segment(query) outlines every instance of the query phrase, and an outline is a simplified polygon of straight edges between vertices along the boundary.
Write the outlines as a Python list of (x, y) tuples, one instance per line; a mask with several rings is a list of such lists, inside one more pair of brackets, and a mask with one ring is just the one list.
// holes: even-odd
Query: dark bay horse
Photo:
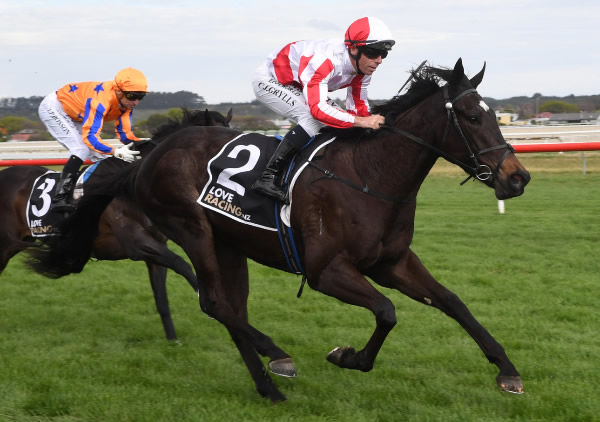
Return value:
[[(167, 340), (173, 340), (177, 338), (169, 307), (166, 285), (167, 267), (184, 277), (193, 288), (197, 291), (197, 281), (193, 271), (187, 262), (167, 248), (167, 238), (155, 227), (135, 204), (125, 198), (115, 198), (104, 210), (97, 224), (98, 233), (93, 242), (92, 257), (101, 260), (114, 260), (129, 259), (137, 261), (144, 261), (147, 267), (157, 309), (160, 315)], [(45, 167), (33, 166), (18, 166), (0, 171), (0, 190), (3, 199), (0, 203), (0, 273), (4, 270), (9, 260), (17, 253), (35, 244), (29, 228), (26, 216), (26, 207), (34, 180), (49, 170)], [(228, 126), (231, 119), (231, 109), (226, 117), (215, 111), (192, 111), (185, 110), (181, 121), (173, 120), (162, 126), (154, 133), (151, 141), (140, 143), (141, 154), (144, 155), (163, 139), (165, 134), (184, 127), (197, 125), (201, 126), (208, 125)], [(105, 177), (112, 172), (126, 165), (123, 161), (113, 158), (108, 158), (99, 164), (89, 179), (89, 183)], [(55, 272), (52, 276), (57, 277), (82, 270), (88, 259), (72, 261), (65, 259), (71, 266), (61, 268), (61, 272)]]
[[(397, 322), (393, 303), (373, 287), (366, 277), (384, 287), (396, 289), (415, 300), (438, 309), (457, 321), (475, 341), (487, 359), (498, 367), (497, 384), (503, 390), (516, 393), (523, 391), (520, 375), (500, 344), (480, 325), (461, 300), (433, 277), (409, 247), (413, 236), (417, 192), (438, 157), (442, 157), (464, 169), (469, 176), (478, 179), (494, 190), (498, 199), (520, 196), (531, 177), (502, 136), (493, 113), (475, 90), (482, 80), (485, 68), (471, 79), (466, 76), (460, 58), (452, 69), (428, 67), (414, 73), (408, 91), (373, 109), (385, 116), (387, 125), (378, 131), (358, 129), (324, 131), (337, 137), (299, 176), (291, 192), (292, 204), (290, 222), (308, 284), (311, 288), (350, 304), (369, 309), (375, 317), (375, 329), (364, 348), (337, 347), (326, 358), (339, 367), (369, 372), (388, 334)], [(248, 322), (247, 305), (249, 287), (247, 258), (284, 271), (289, 270), (277, 233), (241, 223), (198, 205), (197, 200), (208, 179), (207, 164), (219, 150), (240, 133), (226, 128), (192, 127), (174, 133), (143, 160), (130, 167), (114, 181), (107, 181), (92, 194), (88, 193), (68, 227), (73, 234), (81, 235), (91, 225), (81, 224), (92, 209), (123, 193), (135, 198), (140, 207), (163, 233), (183, 248), (194, 266), (200, 285), (200, 308), (225, 325), (246, 364), (260, 394), (274, 401), (285, 400), (261, 362), (259, 354), (270, 358), (269, 368), (278, 375), (294, 376), (296, 372), (290, 356)], [(41, 266), (52, 264), (38, 254)]]

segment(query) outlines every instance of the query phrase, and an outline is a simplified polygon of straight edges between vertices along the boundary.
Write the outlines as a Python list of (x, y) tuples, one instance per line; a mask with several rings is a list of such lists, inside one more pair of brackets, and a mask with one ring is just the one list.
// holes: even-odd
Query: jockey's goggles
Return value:
[(370, 59), (378, 59), (376, 58), (380, 57), (383, 59), (387, 57), (388, 53), (388, 51), (386, 50), (382, 50), (369, 47), (365, 46), (360, 46), (362, 47), (359, 47), (360, 52)]
[(147, 92), (135, 91), (123, 91), (123, 93), (126, 99), (132, 101), (138, 100), (142, 100), (145, 96)]

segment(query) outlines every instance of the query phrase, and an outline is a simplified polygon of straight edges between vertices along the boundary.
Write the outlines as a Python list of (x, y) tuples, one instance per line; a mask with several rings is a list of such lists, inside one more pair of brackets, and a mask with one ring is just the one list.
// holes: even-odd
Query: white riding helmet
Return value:
[(390, 30), (380, 19), (373, 17), (363, 17), (353, 22), (348, 28), (345, 34), (345, 45), (348, 47), (356, 47), (367, 46), (370, 48), (385, 51), (389, 51), (395, 43)]

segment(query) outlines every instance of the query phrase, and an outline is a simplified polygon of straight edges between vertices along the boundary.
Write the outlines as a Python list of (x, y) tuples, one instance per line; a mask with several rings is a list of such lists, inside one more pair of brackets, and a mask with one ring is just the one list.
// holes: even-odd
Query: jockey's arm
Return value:
[(385, 118), (377, 113), (373, 115), (365, 116), (355, 116), (354, 122), (354, 126), (357, 127), (375, 129), (375, 130), (379, 129), (381, 125), (385, 124)]

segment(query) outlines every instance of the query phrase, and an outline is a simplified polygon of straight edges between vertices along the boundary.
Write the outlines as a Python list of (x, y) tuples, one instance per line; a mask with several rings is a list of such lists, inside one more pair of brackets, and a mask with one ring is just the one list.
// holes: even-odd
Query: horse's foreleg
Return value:
[[(173, 237), (182, 247), (192, 262), (206, 295), (200, 295), (201, 306), (213, 317), (227, 328), (255, 383), (257, 391), (263, 396), (268, 398), (275, 402), (285, 400), (285, 396), (279, 391), (268, 374), (258, 355), (253, 332), (249, 330), (247, 319), (246, 303), (248, 292), (247, 270), (244, 271), (239, 259), (227, 262), (226, 255), (217, 254), (211, 228), (205, 225), (192, 230), (189, 225), (178, 231), (177, 235)], [(236, 293), (236, 287), (241, 290)]]
[(244, 334), (228, 326), (227, 328), (243, 359), (255, 383), (257, 392), (262, 396), (268, 398), (274, 402), (283, 401), (287, 398), (280, 392), (267, 372), (255, 350), (251, 340)]
[(146, 261), (146, 265), (148, 269), (149, 277), (154, 296), (156, 307), (161, 319), (167, 340), (176, 340), (177, 338), (171, 315), (170, 310), (166, 285), (166, 280), (167, 270), (165, 267)]
[(344, 302), (369, 309), (376, 317), (376, 329), (363, 349), (358, 351), (351, 347), (339, 347), (330, 352), (327, 360), (343, 368), (356, 369), (366, 372), (372, 369), (375, 359), (387, 336), (396, 323), (395, 309), (392, 302), (375, 289), (352, 264), (339, 257), (333, 260), (320, 274), (316, 280), (309, 279), (309, 284), (312, 288), (325, 294), (336, 298)]
[(297, 373), (291, 357), (274, 343), (271, 338), (248, 323), (248, 314), (247, 305), (249, 289), (247, 258), (226, 244), (215, 242), (221, 276), (222, 284), (226, 299), (237, 316), (240, 322), (245, 324), (243, 329), (249, 336), (256, 351), (260, 354), (270, 358), (269, 369), (277, 375), (288, 377), (295, 377)]
[(417, 301), (437, 308), (454, 319), (468, 332), (478, 345), (490, 363), (496, 364), (500, 371), (497, 377), (497, 383), (502, 390), (520, 394), (524, 389), (518, 372), (506, 354), (503, 348), (491, 335), (474, 317), (463, 302), (457, 296), (434, 279), (415, 254), (410, 250), (405, 258), (394, 265), (381, 267), (369, 274), (375, 281), (383, 286), (396, 289)]
[(258, 331), (249, 331), (249, 324), (232, 307), (226, 298), (227, 294), (222, 290), (218, 278), (216, 279), (205, 273), (199, 272), (202, 276), (202, 279), (207, 281), (208, 289), (208, 295), (211, 300), (211, 312), (214, 317), (226, 327), (230, 334), (255, 383), (256, 389), (263, 397), (267, 397), (274, 402), (286, 400), (285, 396), (279, 391), (268, 374), (257, 353), (261, 346), (256, 344), (256, 338), (252, 336)]

